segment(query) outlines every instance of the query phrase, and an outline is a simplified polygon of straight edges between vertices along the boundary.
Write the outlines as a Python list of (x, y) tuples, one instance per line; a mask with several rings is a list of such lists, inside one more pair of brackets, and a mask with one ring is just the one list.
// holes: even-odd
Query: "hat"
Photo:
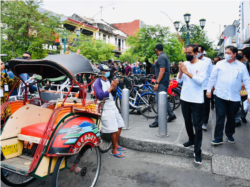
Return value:
[(110, 67), (106, 66), (108, 65), (102, 64), (98, 66), (98, 69), (101, 71), (110, 71), (112, 70), (108, 68)]

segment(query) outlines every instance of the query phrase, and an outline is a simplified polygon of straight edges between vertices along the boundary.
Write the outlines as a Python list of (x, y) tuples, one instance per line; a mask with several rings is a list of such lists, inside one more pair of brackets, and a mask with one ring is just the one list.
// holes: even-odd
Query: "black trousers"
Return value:
[(220, 98), (215, 95), (216, 113), (216, 125), (214, 134), (214, 138), (217, 140), (222, 141), (223, 139), (223, 133), (225, 121), (225, 117), (227, 116), (227, 120), (226, 124), (225, 131), (226, 136), (231, 137), (235, 132), (235, 116), (239, 108), (240, 104), (239, 100), (238, 102), (237, 102), (226, 100)]
[[(199, 154), (201, 154), (202, 136), (202, 122), (201, 124), (202, 116), (202, 110), (203, 104), (201, 103), (194, 103), (188, 102), (181, 100), (181, 104), (182, 112), (184, 119), (187, 133), (189, 137), (189, 141), (195, 142), (194, 143), (194, 153), (198, 155)], [(193, 127), (195, 130), (195, 135), (194, 132)]]
[(208, 91), (204, 90), (204, 101), (202, 109), (202, 122), (200, 123), (205, 124), (207, 124), (209, 119), (210, 107), (210, 99), (206, 97), (206, 92)]
[[(86, 77), (87, 83), (88, 84), (93, 80), (88, 78), (90, 77)], [(88, 91), (89, 91), (93, 90), (91, 89), (91, 85), (88, 86)]]

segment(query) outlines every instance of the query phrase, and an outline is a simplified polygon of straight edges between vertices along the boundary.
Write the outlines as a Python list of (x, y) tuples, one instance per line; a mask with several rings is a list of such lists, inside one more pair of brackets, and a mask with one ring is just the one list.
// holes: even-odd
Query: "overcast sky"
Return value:
[(102, 17), (106, 22), (113, 23), (131, 22), (136, 19), (141, 19), (146, 25), (154, 25), (159, 24), (163, 26), (169, 26), (173, 33), (175, 30), (173, 25), (169, 18), (160, 11), (163, 11), (170, 17), (173, 22), (177, 20), (184, 22), (184, 13), (191, 13), (191, 19), (190, 23), (199, 25), (199, 19), (204, 18), (207, 20), (204, 30), (206, 30), (208, 35), (211, 40), (216, 41), (219, 33), (219, 24), (221, 24), (221, 31), (223, 30), (224, 26), (232, 24), (235, 20), (239, 20), (239, 4), (240, 0), (228, 1), (230, 0), (210, 0), (188, 1), (184, 0), (180, 1), (179, 0), (171, 1), (167, 0), (163, 1), (141, 1), (139, 0), (127, 1), (122, 0), (108, 1), (101, 0), (97, 1), (93, 0), (89, 1), (83, 0), (75, 0), (77, 1), (70, 0), (66, 1), (58, 0), (44, 0), (43, 7), (54, 12), (68, 16), (70, 16), (74, 13), (78, 14), (82, 16), (91, 17), (95, 16), (96, 19), (101, 19), (101, 13), (97, 14), (100, 10), (101, 5), (105, 8), (102, 12)]

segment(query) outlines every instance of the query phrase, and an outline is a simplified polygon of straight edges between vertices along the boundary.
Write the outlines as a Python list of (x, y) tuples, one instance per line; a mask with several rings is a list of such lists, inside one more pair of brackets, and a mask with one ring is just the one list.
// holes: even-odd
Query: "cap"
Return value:
[(106, 66), (108, 65), (102, 64), (98, 66), (98, 69), (101, 71), (110, 71), (112, 70), (108, 68), (110, 67)]

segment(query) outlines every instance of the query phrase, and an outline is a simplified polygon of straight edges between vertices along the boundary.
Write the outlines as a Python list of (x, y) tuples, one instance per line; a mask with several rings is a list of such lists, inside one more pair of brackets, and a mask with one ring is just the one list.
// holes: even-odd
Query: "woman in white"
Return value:
[[(177, 76), (177, 81), (183, 84), (181, 92), (181, 106), (186, 128), (187, 133), (189, 137), (189, 141), (182, 145), (186, 148), (194, 145), (194, 154), (195, 158), (194, 162), (200, 164), (202, 163), (201, 153), (202, 135), (202, 109), (204, 101), (203, 90), (202, 86), (204, 81), (206, 77), (206, 72), (207, 66), (198, 59), (197, 58), (198, 46), (191, 44), (186, 47), (186, 52), (185, 50), (187, 61), (183, 62), (185, 63), (179, 62), (179, 72)], [(193, 128), (196, 130), (194, 134)]]

